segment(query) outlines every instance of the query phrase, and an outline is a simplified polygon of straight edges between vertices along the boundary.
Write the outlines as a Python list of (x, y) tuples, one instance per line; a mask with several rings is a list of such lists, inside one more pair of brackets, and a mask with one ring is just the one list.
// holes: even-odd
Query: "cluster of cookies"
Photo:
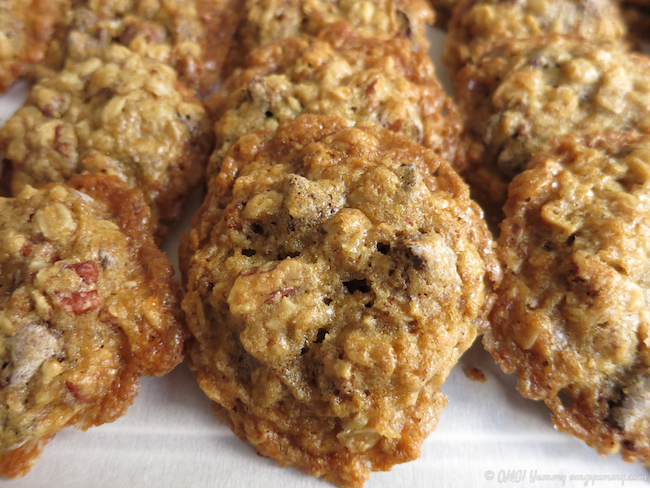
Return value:
[[(425, 0), (55, 0), (9, 0), (0, 6), (0, 90), (25, 75), (32, 84), (25, 104), (0, 130), (0, 151), (4, 159), (0, 205), (0, 476), (24, 476), (52, 437), (66, 425), (88, 428), (122, 416), (136, 395), (140, 375), (164, 375), (185, 358), (220, 419), (264, 455), (345, 487), (362, 487), (370, 472), (415, 459), (447, 401), (439, 387), (478, 334), (505, 371), (518, 373), (521, 394), (546, 401), (553, 412), (554, 425), (583, 439), (603, 454), (623, 449), (624, 459), (650, 462), (650, 244), (650, 61), (633, 48), (619, 6), (610, 0), (460, 0), (453, 6), (444, 57), (456, 85), (458, 108), (436, 80), (424, 29), (435, 19)], [(180, 244), (179, 257), (186, 293), (182, 302), (170, 262), (157, 246), (170, 224), (180, 219), (187, 196), (203, 182), (208, 193)], [(496, 248), (482, 212), (500, 235)]]
[(6, 89), (23, 74), (33, 82), (25, 104), (0, 131), (0, 150), (4, 158), (2, 185), (6, 198), (0, 198), (0, 425), (0, 476), (24, 476), (39, 457), (45, 444), (63, 427), (73, 425), (83, 429), (117, 419), (124, 414), (137, 393), (139, 376), (166, 374), (182, 361), (184, 342), (188, 335), (180, 307), (180, 287), (173, 279), (173, 266), (157, 245), (168, 224), (180, 218), (182, 205), (191, 190), (201, 182), (213, 139), (206, 110), (195, 94), (214, 87), (228, 50), (223, 38), (231, 38), (236, 27), (235, 4), (217, 1), (176, 2), (128, 1), (10, 0), (0, 10), (0, 88)]
[(461, 0), (454, 6), (443, 58), (452, 71), (464, 125), (462, 144), (467, 153), (462, 173), (492, 224), (500, 224), (497, 254), (505, 273), (483, 342), (505, 371), (518, 374), (518, 389), (525, 397), (544, 400), (551, 409), (554, 426), (584, 440), (601, 454), (622, 451), (624, 460), (650, 462), (650, 355), (650, 246), (650, 208), (647, 203), (650, 189), (650, 58), (629, 49), (634, 43), (628, 38), (619, 7), (608, 0), (587, 1), (562, 0), (503, 2), (496, 0)]

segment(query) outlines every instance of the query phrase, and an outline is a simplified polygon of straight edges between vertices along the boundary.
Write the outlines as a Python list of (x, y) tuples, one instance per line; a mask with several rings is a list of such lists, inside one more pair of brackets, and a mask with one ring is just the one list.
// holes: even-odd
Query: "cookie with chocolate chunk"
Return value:
[(511, 182), (497, 252), (506, 269), (491, 318), (491, 326), (484, 336), (484, 344), (506, 372), (518, 374), (518, 388), (524, 397), (545, 401), (551, 409), (554, 427), (582, 439), (603, 455), (621, 450), (625, 460), (650, 463), (650, 412), (647, 407), (650, 388), (648, 339), (650, 332), (650, 171), (650, 136), (631, 133), (606, 133), (585, 137), (564, 137), (554, 149), (534, 156), (527, 170)]
[(182, 348), (186, 333), (179, 316), (178, 286), (172, 281), (173, 267), (154, 242), (148, 208), (138, 190), (131, 190), (116, 178), (99, 175), (75, 177), (67, 185), (55, 183), (36, 190), (29, 186), (14, 198), (0, 198), (0, 411), (0, 475), (11, 477), (24, 476), (38, 459), (46, 443), (64, 427), (72, 425), (82, 429), (112, 421), (124, 414), (137, 393), (139, 376), (162, 375), (173, 369), (182, 359)]
[(228, 152), (219, 174), (211, 180), (207, 199), (193, 220), (193, 229), (182, 238), (180, 257), (186, 271), (188, 291), (183, 305), (193, 337), (188, 342), (189, 365), (204, 390), (215, 403), (215, 411), (240, 437), (283, 466), (292, 466), (346, 487), (361, 487), (371, 470), (383, 470), (418, 457), (421, 444), (435, 426), (445, 398), (438, 389), (461, 354), (483, 326), (501, 272), (493, 254), (491, 236), (464, 183), (445, 161), (411, 140), (377, 127), (349, 127), (340, 119), (322, 116), (306, 116), (281, 124), (274, 136), (263, 130), (241, 138)]
[(208, 165), (208, 178), (217, 174), (227, 150), (242, 136), (258, 129), (276, 129), (281, 122), (306, 114), (339, 116), (350, 126), (371, 124), (387, 128), (432, 149), (451, 162), (462, 166), (462, 153), (458, 150), (461, 122), (457, 109), (436, 80), (434, 65), (424, 52), (413, 52), (409, 42), (402, 39), (386, 40), (366, 39), (346, 30), (327, 29), (318, 37), (301, 36), (278, 41), (253, 51), (248, 57), (244, 68), (235, 72), (210, 102), (217, 120), (215, 126), (216, 146)]
[(29, 93), (26, 105), (15, 113), (0, 131), (0, 149), (13, 164), (12, 188), (15, 196), (27, 185), (37, 186), (56, 181), (63, 182), (75, 175), (87, 172), (97, 172), (117, 176), (129, 185), (142, 191), (156, 218), (166, 222), (177, 220), (189, 191), (200, 182), (211, 145), (211, 129), (204, 108), (191, 90), (180, 83), (171, 67), (163, 63), (149, 60), (123, 46), (113, 44), (101, 56), (78, 62), (70, 61), (62, 72), (46, 72)]

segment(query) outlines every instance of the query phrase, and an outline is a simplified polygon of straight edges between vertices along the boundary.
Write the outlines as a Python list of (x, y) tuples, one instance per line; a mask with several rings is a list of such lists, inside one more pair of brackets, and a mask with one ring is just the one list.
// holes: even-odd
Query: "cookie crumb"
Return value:
[(465, 368), (465, 373), (466, 375), (470, 380), (479, 382), (483, 383), (487, 381), (487, 377), (486, 376), (479, 368), (473, 367), (467, 367), (469, 368)]

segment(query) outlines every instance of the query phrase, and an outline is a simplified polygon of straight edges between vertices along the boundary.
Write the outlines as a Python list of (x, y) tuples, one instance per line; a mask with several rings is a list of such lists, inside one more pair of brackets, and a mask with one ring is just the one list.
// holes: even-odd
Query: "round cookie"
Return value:
[(438, 389), (459, 357), (472, 343), (492, 303), (492, 288), (500, 278), (500, 269), (494, 257), (490, 233), (458, 175), (431, 151), (389, 131), (372, 126), (347, 128), (340, 118), (308, 115), (281, 124), (274, 136), (262, 130), (240, 139), (228, 152), (220, 173), (211, 180), (207, 199), (193, 220), (193, 229), (182, 238), (180, 257), (187, 279), (188, 292), (182, 304), (193, 336), (188, 343), (188, 362), (202, 389), (216, 402), (215, 411), (243, 439), (254, 445), (261, 454), (347, 487), (361, 487), (371, 470), (388, 470), (392, 465), (418, 458), (421, 443), (433, 429), (445, 400)]
[(181, 361), (185, 330), (177, 315), (179, 308), (178, 286), (171, 279), (174, 271), (170, 262), (156, 246), (150, 230), (149, 210), (138, 191), (129, 189), (116, 178), (102, 175), (88, 175), (74, 178), (66, 185), (54, 183), (37, 190), (27, 186), (16, 198), (0, 198), (0, 397), (0, 475), (11, 477), (24, 476), (40, 456), (44, 445), (63, 427), (73, 425), (82, 429), (112, 421), (124, 414), (136, 395), (140, 375), (164, 375)]
[(169, 222), (179, 219), (182, 205), (190, 190), (198, 184), (202, 176), (211, 145), (210, 125), (204, 109), (191, 90), (179, 83), (172, 68), (166, 64), (148, 60), (120, 45), (112, 45), (102, 56), (81, 62), (69, 62), (62, 72), (46, 72), (28, 95), (26, 105), (17, 112), (0, 131), (0, 149), (13, 164), (12, 188), (15, 196), (27, 185), (37, 186), (54, 181), (62, 182), (77, 174), (85, 172), (99, 172), (117, 176), (130, 186), (141, 189), (156, 218)]
[(242, 136), (258, 129), (276, 129), (282, 121), (296, 118), (302, 114), (330, 115), (342, 118), (349, 126), (369, 124), (387, 128), (432, 149), (453, 163), (461, 164), (462, 157), (458, 148), (461, 129), (461, 119), (451, 99), (446, 96), (436, 78), (433, 64), (424, 52), (414, 52), (409, 42), (401, 39), (383, 41), (358, 37), (355, 33), (344, 29), (325, 29), (318, 38), (303, 36), (277, 41), (250, 53), (243, 69), (236, 71), (209, 103), (217, 121), (215, 125), (216, 146), (208, 164), (208, 178), (217, 174), (227, 151)]
[(473, 195), (493, 219), (500, 214), (507, 195), (507, 185), (514, 176), (524, 170), (532, 155), (548, 148), (553, 138), (567, 134), (585, 135), (597, 131), (623, 131), (634, 129), (643, 132), (650, 130), (650, 59), (640, 54), (625, 52), (621, 43), (603, 42), (588, 42), (576, 36), (549, 35), (527, 39), (503, 41), (495, 44), (492, 50), (461, 70), (457, 79), (457, 101), (465, 123), (463, 142), (466, 149), (467, 165), (463, 175), (472, 188)]
[(510, 38), (528, 38), (551, 33), (576, 35), (588, 40), (606, 40), (619, 41), (623, 40), (627, 32), (617, 3), (613, 0), (476, 0), (460, 0), (456, 5), (449, 26), (449, 33), (444, 46), (442, 61), (456, 74), (469, 60), (479, 58), (480, 54), (490, 50), (494, 42)]
[(584, 440), (602, 455), (622, 450), (624, 460), (650, 462), (650, 415), (647, 405), (650, 383), (650, 352), (648, 346), (650, 320), (650, 136), (631, 133), (606, 133), (585, 137), (572, 136), (561, 139), (555, 148), (534, 157), (527, 170), (512, 181), (498, 244), (498, 256), (506, 268), (491, 317), (492, 325), (484, 336), (483, 342), (505, 372), (518, 374), (518, 388), (524, 397), (544, 400), (551, 409), (554, 426)]
[(68, 39), (64, 46), (64, 55), (76, 61), (82, 61), (92, 57), (101, 57), (104, 51), (114, 42), (127, 46), (145, 57), (172, 65), (183, 83), (205, 95), (210, 94), (219, 81), (222, 68), (231, 45), (240, 17), (240, 0), (194, 0), (172, 1), (122, 0), (83, 0), (76, 3), (69, 20)]
[(58, 25), (64, 21), (66, 10), (69, 6), (70, 0), (3, 0), (0, 4), (0, 93), (5, 92), (20, 76), (24, 75), (30, 65), (44, 61), (48, 47), (56, 33)]

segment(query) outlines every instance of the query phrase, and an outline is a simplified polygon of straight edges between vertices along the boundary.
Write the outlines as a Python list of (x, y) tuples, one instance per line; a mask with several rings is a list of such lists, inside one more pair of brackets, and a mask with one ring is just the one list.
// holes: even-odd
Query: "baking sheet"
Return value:
[[(64, 430), (47, 446), (41, 459), (26, 477), (18, 480), (0, 480), (1, 488), (33, 488), (230, 487), (301, 488), (334, 486), (290, 468), (280, 468), (274, 462), (257, 455), (253, 448), (238, 439), (212, 415), (209, 401), (196, 384), (185, 365), (162, 378), (143, 378), (139, 395), (127, 415), (112, 423), (83, 432), (70, 428)], [(624, 463), (618, 455), (602, 458), (581, 441), (553, 430), (546, 405), (521, 398), (515, 389), (516, 379), (511, 375), (504, 375), (478, 341), (461, 359), (442, 388), (450, 399), (437, 429), (424, 443), (420, 460), (394, 467), (390, 472), (372, 474), (365, 487), (372, 488), (531, 486), (535, 488), (562, 486), (626, 486), (637, 487), (650, 485), (650, 470), (639, 465)], [(201, 195), (195, 194), (184, 221), (171, 231), (163, 247), (176, 265), (178, 237), (189, 228), (189, 219), (200, 203)], [(0, 125), (24, 101), (26, 86), (20, 83), (0, 100)], [(445, 34), (432, 28), (429, 33), (432, 43), (431, 54), (444, 87), (451, 93), (448, 73), (439, 61)], [(468, 367), (479, 367), (488, 380), (482, 383), (469, 380), (462, 371)]]

